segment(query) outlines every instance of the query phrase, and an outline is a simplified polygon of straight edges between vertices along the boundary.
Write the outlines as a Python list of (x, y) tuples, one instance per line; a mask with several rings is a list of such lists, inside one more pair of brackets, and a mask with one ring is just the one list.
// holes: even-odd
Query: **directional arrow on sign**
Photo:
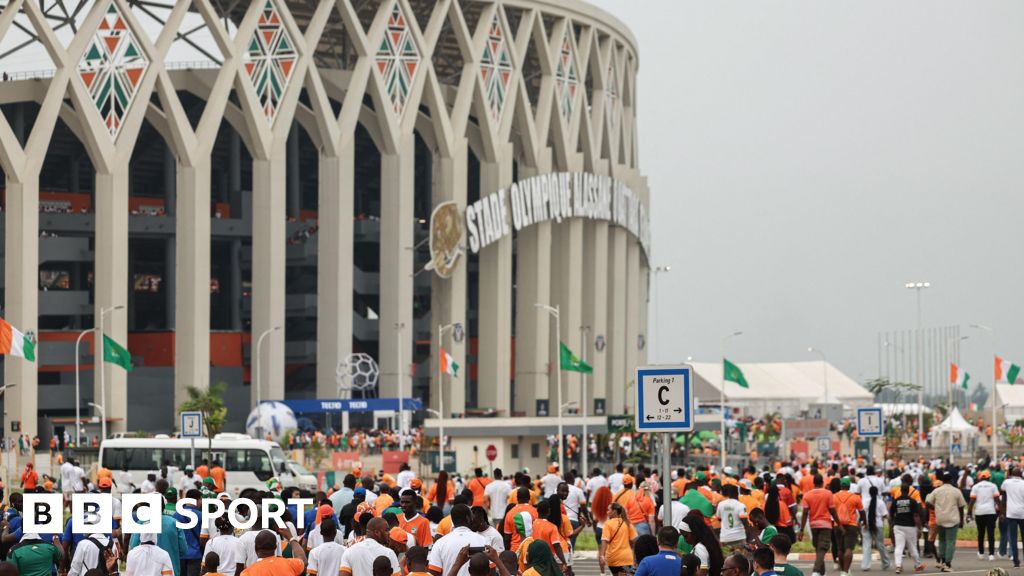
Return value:
[(675, 411), (677, 413), (682, 413), (682, 408), (676, 408)]
[(653, 418), (653, 416), (649, 415), (645, 418), (648, 420), (652, 420)]

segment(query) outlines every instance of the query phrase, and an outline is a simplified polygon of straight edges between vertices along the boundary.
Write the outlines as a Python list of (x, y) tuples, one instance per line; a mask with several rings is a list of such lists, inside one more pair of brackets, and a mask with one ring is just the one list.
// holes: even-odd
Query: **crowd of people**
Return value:
[[(24, 532), (22, 492), (11, 494), (0, 525), (0, 574), (92, 576), (115, 573), (122, 567), (127, 576), (289, 576), (325, 574), (348, 576), (572, 576), (580, 558), (577, 542), (583, 532), (593, 531), (601, 573), (653, 576), (804, 576), (787, 559), (796, 541), (810, 541), (815, 553), (812, 576), (823, 576), (831, 569), (844, 576), (850, 573), (856, 546), (862, 549), (861, 570), (869, 570), (877, 558), (883, 570), (903, 570), (922, 571), (925, 556), (933, 556), (940, 571), (952, 571), (958, 530), (971, 521), (978, 526), (978, 558), (995, 562), (1008, 556), (1014, 567), (1020, 567), (1016, 537), (1024, 528), (1024, 482), (1019, 461), (985, 463), (961, 468), (939, 461), (869, 463), (845, 458), (806, 465), (780, 461), (760, 469), (678, 468), (666, 479), (644, 466), (595, 469), (586, 476), (551, 465), (543, 475), (474, 471), (467, 480), (441, 472), (434, 479), (421, 479), (404, 463), (397, 474), (353, 472), (329, 489), (311, 495), (271, 480), (254, 500), (312, 498), (314, 505), (306, 511), (291, 505), (271, 530), (260, 529), (260, 505), (236, 522), (225, 516), (191, 529), (179, 529), (178, 498), (217, 498), (230, 505), (224, 470), (217, 462), (186, 470), (177, 480), (165, 467), (137, 487), (104, 468), (91, 477), (72, 459), (62, 465), (60, 478), (42, 481), (29, 464), (21, 478), (25, 492), (108, 493), (115, 497), (114, 527), (109, 533), (73, 534), (69, 517), (63, 535)], [(121, 534), (118, 495), (128, 492), (160, 493), (166, 506), (159, 535)], [(665, 505), (671, 506), (670, 521), (665, 523)]]

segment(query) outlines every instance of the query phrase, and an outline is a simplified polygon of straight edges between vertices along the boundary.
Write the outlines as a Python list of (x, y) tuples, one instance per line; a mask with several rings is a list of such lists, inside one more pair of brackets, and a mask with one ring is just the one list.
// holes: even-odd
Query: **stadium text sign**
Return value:
[(580, 172), (570, 173), (564, 172), (534, 176), (512, 184), (508, 189), (502, 189), (482, 197), (465, 209), (465, 221), (470, 250), (474, 253), (510, 234), (513, 228), (518, 231), (531, 225), (552, 220), (559, 222), (568, 218), (584, 218), (611, 222), (630, 231), (639, 241), (645, 252), (649, 251), (650, 235), (648, 214), (638, 195), (623, 183), (610, 177)]
[[(212, 521), (226, 514), (235, 528), (243, 530), (253, 528), (258, 517), (261, 522), (260, 529), (271, 529), (285, 526), (283, 518), (287, 505), (296, 506), (296, 527), (301, 530), (304, 526), (304, 510), (313, 507), (313, 498), (295, 498), (287, 500), (265, 499), (258, 503), (248, 498), (239, 498), (231, 501), (228, 506), (218, 499), (201, 499), (184, 498), (177, 501), (174, 509), (184, 519), (176, 521), (176, 528), (183, 530), (193, 529), (201, 520), (208, 527)], [(77, 493), (71, 495), (72, 513), (72, 532), (78, 534), (111, 533), (114, 519), (112, 495), (105, 493)], [(121, 531), (128, 534), (160, 534), (164, 502), (162, 495), (154, 494), (124, 494), (120, 497), (122, 510)], [(23, 497), (23, 529), (25, 533), (58, 534), (64, 531), (63, 494), (25, 493)]]

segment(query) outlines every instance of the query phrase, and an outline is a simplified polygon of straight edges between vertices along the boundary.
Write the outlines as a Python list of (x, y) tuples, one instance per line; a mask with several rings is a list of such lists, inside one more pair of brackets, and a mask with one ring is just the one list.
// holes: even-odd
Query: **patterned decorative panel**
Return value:
[(259, 17), (258, 24), (245, 54), (244, 67), (254, 88), (268, 123), (273, 124), (284, 94), (290, 82), (298, 56), (292, 38), (283, 24), (280, 16), (272, 0), (266, 0), (263, 9)]
[(90, 94), (111, 136), (116, 139), (124, 119), (130, 108), (149, 63), (135, 36), (129, 28), (116, 3), (112, 3), (94, 35), (78, 67), (80, 77)]
[(397, 116), (402, 116), (416, 75), (421, 62), (421, 56), (409, 27), (408, 22), (400, 3), (395, 0), (389, 15), (385, 32), (375, 56), (378, 71), (382, 79), (393, 109)]
[(559, 99), (559, 110), (567, 123), (571, 120), (579, 84), (579, 78), (576, 61), (575, 48), (571, 34), (571, 25), (566, 27), (558, 57), (555, 73), (557, 95)]
[(504, 107), (512, 75), (514, 71), (508, 51), (507, 35), (497, 12), (496, 12), (490, 26), (481, 61), (481, 74), (486, 98), (492, 117), (496, 122), (500, 122)]
[(610, 120), (612, 133), (616, 133), (618, 125), (620, 113), (619, 106), (619, 98), (618, 75), (617, 70), (614, 64), (614, 51), (609, 59), (608, 69), (606, 77), (606, 86), (605, 90), (607, 101), (605, 108)]

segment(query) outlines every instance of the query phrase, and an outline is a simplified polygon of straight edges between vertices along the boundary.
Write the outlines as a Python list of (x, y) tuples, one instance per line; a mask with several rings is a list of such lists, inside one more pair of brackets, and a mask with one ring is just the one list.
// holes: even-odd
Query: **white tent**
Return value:
[(937, 433), (962, 434), (972, 434), (977, 433), (977, 428), (971, 424), (963, 417), (958, 408), (954, 407), (953, 410), (945, 420), (933, 428), (933, 432)]

